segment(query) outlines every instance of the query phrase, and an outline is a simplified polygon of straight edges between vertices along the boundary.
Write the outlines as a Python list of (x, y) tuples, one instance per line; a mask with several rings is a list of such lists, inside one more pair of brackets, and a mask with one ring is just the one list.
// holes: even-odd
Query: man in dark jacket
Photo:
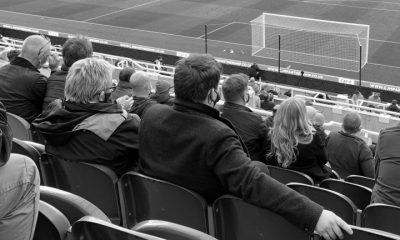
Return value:
[(47, 78), (40, 73), (38, 69), (46, 62), (47, 58), (50, 54), (51, 44), (50, 40), (40, 35), (31, 35), (25, 39), (22, 48), (21, 55), (12, 61), (11, 63), (0, 68), (0, 99), (6, 107), (7, 111), (19, 116), (30, 122), (34, 120), (37, 115), (41, 113), (42, 109), (42, 105), (46, 90)]
[(130, 82), (130, 78), (135, 72), (134, 68), (129, 67), (125, 67), (120, 71), (119, 76), (119, 81), (114, 92), (111, 93), (111, 98), (112, 102), (114, 102), (119, 98), (125, 96), (132, 97), (133, 95), (133, 91), (132, 86)]
[(0, 233), (1, 239), (32, 239), (34, 234), (38, 214), (40, 187), (40, 181), (39, 172), (34, 162), (29, 158), (25, 156), (17, 154), (11, 154), (12, 144), (12, 133), (7, 121), (7, 116), (3, 105), (0, 101)]
[(105, 61), (92, 58), (87, 58), (78, 61), (73, 64), (69, 70), (65, 85), (65, 100), (61, 106), (51, 111), (45, 112), (34, 121), (33, 124), (43, 136), (46, 141), (46, 152), (70, 161), (77, 161), (101, 164), (111, 168), (119, 175), (134, 169), (137, 164), (138, 144), (138, 129), (140, 121), (139, 117), (134, 114), (129, 114), (117, 104), (108, 103), (108, 99), (112, 89), (112, 66)]
[(333, 239), (342, 236), (341, 228), (351, 233), (349, 226), (333, 213), (322, 209), (322, 207), (261, 172), (254, 161), (250, 160), (244, 144), (229, 121), (219, 116), (219, 112), (213, 108), (219, 100), (217, 89), (221, 72), (221, 66), (213, 57), (206, 55), (193, 54), (177, 62), (174, 78), (174, 84), (176, 97), (174, 107), (157, 104), (148, 109), (141, 122), (139, 137), (140, 143), (140, 170), (145, 174), (172, 182), (192, 190), (202, 195), (210, 202), (222, 195), (229, 193), (238, 196), (251, 203), (278, 213), (299, 227), (310, 233), (315, 231), (328, 239)]
[(374, 163), (372, 151), (370, 149), (363, 139), (361, 139), (358, 135), (361, 129), (361, 116), (357, 113), (351, 112), (344, 115), (342, 126), (344, 131), (334, 132), (330, 133), (326, 141), (326, 147), (328, 154), (329, 162), (332, 168), (343, 178), (345, 178), (349, 175), (362, 175), (367, 177), (374, 178)]
[(69, 69), (73, 63), (81, 59), (87, 58), (92, 56), (93, 52), (92, 45), (88, 39), (81, 36), (76, 37), (68, 39), (64, 44), (62, 49), (63, 63), (60, 70), (55, 72), (50, 76), (48, 81), (47, 86), (46, 92), (42, 107), (43, 111), (47, 108), (48, 104), (49, 104), (56, 99), (64, 99), (64, 94), (65, 80)]
[(260, 115), (253, 112), (246, 105), (249, 99), (248, 88), (248, 79), (246, 75), (242, 74), (236, 74), (231, 76), (223, 82), (222, 89), (225, 100), (222, 110), (222, 114), (221, 116), (230, 120), (238, 131), (239, 135), (243, 140), (249, 152), (251, 159), (256, 161), (265, 162), (267, 151), (268, 142), (267, 137), (268, 132), (267, 127)]
[(153, 105), (157, 103), (149, 97), (151, 90), (150, 78), (149, 78), (148, 74), (142, 71), (138, 71), (133, 74), (132, 75), (130, 79), (130, 84), (132, 85), (133, 89), (133, 101), (134, 101), (132, 106), (130, 112), (136, 114), (141, 118), (142, 118), (146, 110)]

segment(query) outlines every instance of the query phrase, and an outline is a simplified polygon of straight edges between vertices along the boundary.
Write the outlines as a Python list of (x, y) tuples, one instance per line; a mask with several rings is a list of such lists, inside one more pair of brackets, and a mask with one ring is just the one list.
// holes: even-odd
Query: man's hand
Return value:
[(332, 212), (324, 209), (319, 219), (315, 228), (315, 233), (319, 234), (320, 236), (324, 237), (325, 240), (333, 240), (338, 238), (343, 239), (344, 236), (342, 232), (342, 229), (351, 235), (353, 232), (349, 225), (345, 222), (339, 217)]
[(121, 105), (122, 108), (129, 112), (129, 110), (130, 110), (132, 106), (134, 101), (133, 102), (133, 98), (126, 95), (121, 97), (117, 99), (116, 98), (116, 102), (120, 105)]

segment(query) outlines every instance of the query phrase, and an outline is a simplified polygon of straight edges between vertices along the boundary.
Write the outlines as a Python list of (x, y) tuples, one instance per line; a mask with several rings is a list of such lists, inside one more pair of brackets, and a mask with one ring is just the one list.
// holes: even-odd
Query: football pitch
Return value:
[[(360, 24), (365, 24), (370, 26), (368, 63), (364, 67), (362, 74), (364, 81), (400, 86), (400, 0), (262, 0), (124, 0), (0, 0), (0, 23), (17, 25), (72, 34), (81, 34), (97, 38), (136, 44), (163, 49), (186, 52), (205, 52), (205, 26), (207, 24), (208, 52), (217, 57), (238, 61), (251, 62), (272, 66), (277, 66), (277, 60), (252, 56), (252, 37), (250, 21), (260, 16), (263, 12), (301, 17)], [(358, 79), (358, 73), (290, 62), (282, 62), (281, 67), (287, 69), (293, 69), (354, 79)]]

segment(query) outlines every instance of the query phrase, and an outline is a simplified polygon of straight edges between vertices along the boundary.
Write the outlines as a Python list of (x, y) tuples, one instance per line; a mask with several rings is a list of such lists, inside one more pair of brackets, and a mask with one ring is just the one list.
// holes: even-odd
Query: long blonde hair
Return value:
[(275, 115), (274, 120), (273, 127), (271, 131), (271, 149), (270, 156), (275, 156), (278, 163), (285, 168), (289, 166), (296, 161), (296, 154), (298, 142), (307, 144), (311, 142), (313, 138), (312, 133), (312, 127), (310, 127), (308, 117), (307, 119), (306, 107), (304, 101), (298, 98), (293, 97), (287, 99), (279, 105), (279, 107)]

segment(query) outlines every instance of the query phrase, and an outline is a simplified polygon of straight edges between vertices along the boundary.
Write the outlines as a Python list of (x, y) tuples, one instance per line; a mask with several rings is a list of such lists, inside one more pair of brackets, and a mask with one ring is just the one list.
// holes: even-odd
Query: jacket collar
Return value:
[(39, 70), (34, 66), (33, 65), (33, 64), (24, 58), (20, 57), (17, 57), (9, 64), (14, 65), (20, 66), (26, 68), (27, 68), (33, 71), (39, 72)]
[(344, 136), (354, 138), (354, 139), (364, 141), (363, 139), (359, 137), (352, 134), (347, 133), (342, 130), (338, 132), (340, 133), (339, 134), (343, 135)]
[(232, 109), (242, 110), (247, 112), (251, 112), (253, 111), (249, 108), (245, 106), (231, 102), (225, 102), (223, 107), (225, 108)]
[(132, 85), (128, 82), (119, 81), (117, 87), (117, 89), (132, 89)]
[(220, 112), (215, 109), (211, 107), (204, 104), (194, 102), (190, 101), (183, 100), (181, 99), (175, 98), (174, 109), (178, 110), (179, 111), (185, 111), (189, 109), (192, 110), (199, 112), (218, 119), (220, 118)]

